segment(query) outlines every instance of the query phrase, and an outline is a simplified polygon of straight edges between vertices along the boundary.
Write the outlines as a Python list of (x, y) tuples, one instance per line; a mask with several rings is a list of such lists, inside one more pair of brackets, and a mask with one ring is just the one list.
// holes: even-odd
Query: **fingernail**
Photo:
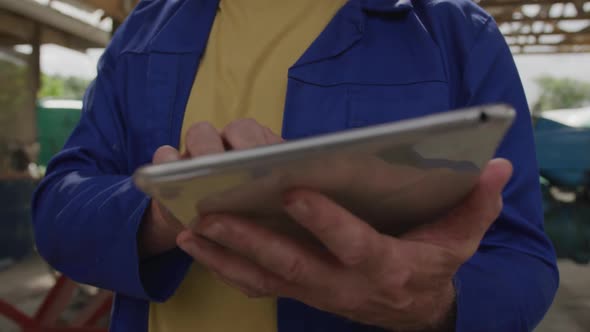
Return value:
[(176, 242), (179, 247), (180, 245), (190, 241), (194, 238), (192, 231), (188, 230), (185, 229), (179, 233), (176, 239)]
[(185, 241), (178, 244), (180, 248), (181, 249), (192, 256), (196, 255), (199, 251), (199, 249), (195, 242), (193, 241)]
[(216, 239), (222, 236), (222, 235), (225, 231), (225, 226), (223, 225), (218, 222), (213, 222), (208, 224), (202, 229), (201, 234), (207, 237), (212, 239)]
[(289, 214), (296, 218), (303, 218), (309, 215), (310, 209), (308, 203), (303, 199), (287, 199), (285, 202), (285, 208)]

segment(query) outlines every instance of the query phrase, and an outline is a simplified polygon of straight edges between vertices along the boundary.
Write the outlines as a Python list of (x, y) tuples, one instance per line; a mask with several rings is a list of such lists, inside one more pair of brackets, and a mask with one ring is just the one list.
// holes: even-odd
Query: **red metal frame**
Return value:
[(107, 329), (95, 327), (99, 320), (107, 316), (110, 311), (112, 299), (111, 293), (106, 291), (100, 291), (92, 300), (72, 321), (68, 326), (58, 326), (58, 321), (62, 313), (66, 310), (72, 299), (76, 290), (80, 286), (64, 276), (61, 276), (45, 298), (43, 302), (33, 317), (27, 315), (10, 304), (0, 300), (0, 315), (5, 317), (18, 325), (23, 332), (107, 332)]

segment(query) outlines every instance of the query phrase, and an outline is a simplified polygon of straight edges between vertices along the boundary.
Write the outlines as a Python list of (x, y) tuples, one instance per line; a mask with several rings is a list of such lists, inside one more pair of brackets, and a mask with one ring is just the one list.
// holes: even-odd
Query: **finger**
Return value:
[(210, 124), (206, 122), (200, 122), (191, 126), (187, 132), (186, 137), (186, 148), (191, 158), (210, 154), (221, 153), (225, 151), (222, 139), (218, 131)]
[(325, 275), (325, 269), (314, 254), (298, 245), (289, 239), (248, 221), (233, 216), (217, 215), (207, 217), (201, 221), (195, 230), (198, 234), (253, 261), (266, 270), (293, 284), (308, 285), (317, 284), (317, 275)]
[(199, 236), (194, 235), (189, 231), (185, 231), (178, 236), (177, 242), (179, 247), (199, 262), (218, 275), (221, 279), (230, 284), (243, 291), (249, 296), (259, 297), (264, 296), (277, 296), (284, 282), (275, 276), (243, 257), (241, 257), (218, 245)]
[(172, 226), (174, 230), (173, 234), (177, 234), (185, 228), (172, 212), (158, 201), (154, 199), (151, 203), (151, 210), (153, 215), (160, 220), (165, 221), (167, 225)]
[(512, 175), (512, 165), (507, 161), (503, 159), (497, 159), (489, 162), (481, 175), (479, 181), (474, 190), (464, 203), (460, 206), (449, 216), (444, 219), (448, 232), (456, 232), (462, 230), (469, 234), (475, 235), (481, 239), (502, 210), (502, 191)]
[(252, 148), (260, 146), (275, 144), (282, 142), (282, 139), (276, 135), (269, 129), (261, 125), (253, 119), (241, 119), (231, 123), (227, 126), (226, 126), (222, 132), (222, 137), (232, 149), (240, 150)]
[(257, 298), (268, 297), (269, 295), (263, 293), (259, 290), (252, 289), (247, 287), (246, 285), (240, 284), (238, 282), (225, 277), (218, 272), (211, 269), (210, 270), (213, 276), (222, 282), (231, 287), (237, 289), (247, 296), (251, 298)]
[(157, 149), (153, 156), (153, 163), (155, 164), (159, 164), (171, 162), (176, 161), (181, 159), (181, 157), (179, 151), (173, 147), (165, 145)]
[(266, 141), (270, 144), (276, 144), (284, 142), (284, 140), (281, 136), (274, 133), (270, 128), (266, 127), (264, 127), (264, 134), (266, 137)]
[(385, 249), (384, 242), (385, 238), (365, 222), (355, 216), (323, 195), (309, 191), (299, 190), (286, 194), (285, 199), (285, 210), (295, 221), (308, 230), (316, 237), (346, 266), (372, 268), (379, 266)]
[(512, 175), (512, 165), (507, 160), (497, 159), (488, 163), (481, 175), (478, 183), (471, 194), (461, 205), (454, 209), (446, 216), (437, 222), (425, 226), (411, 232), (403, 238), (418, 239), (450, 247), (455, 251), (463, 253), (464, 258), (468, 258), (475, 252), (488, 229), (497, 218), (502, 209), (502, 191)]
[[(153, 164), (160, 164), (177, 161), (181, 159), (181, 156), (178, 150), (173, 147), (166, 145), (158, 148), (154, 154), (153, 159)], [(158, 202), (153, 200), (151, 203), (151, 210), (154, 216), (159, 219), (169, 221), (173, 225), (178, 232), (182, 227), (179, 222), (170, 211)]]

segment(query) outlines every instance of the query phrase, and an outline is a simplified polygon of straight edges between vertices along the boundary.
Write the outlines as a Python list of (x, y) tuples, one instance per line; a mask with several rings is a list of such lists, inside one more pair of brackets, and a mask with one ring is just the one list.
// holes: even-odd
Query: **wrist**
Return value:
[(433, 297), (434, 301), (429, 315), (427, 320), (429, 324), (423, 328), (412, 332), (454, 332), (456, 329), (456, 313), (457, 309), (456, 302), (456, 290), (453, 282), (452, 281), (447, 284), (447, 286), (442, 288), (440, 293), (434, 296)]
[(434, 316), (433, 324), (431, 329), (423, 332), (451, 332), (455, 331), (457, 306), (456, 301), (456, 289), (453, 282), (450, 282), (440, 296), (436, 310), (435, 310), (438, 314)]
[(452, 293), (447, 294), (445, 298), (442, 302), (443, 304), (440, 308), (438, 317), (429, 329), (424, 330), (419, 332), (452, 332), (456, 331), (456, 320), (457, 312), (456, 291), (454, 285), (452, 288)]
[(413, 313), (415, 316), (414, 323), (408, 323), (401, 326), (395, 323), (387, 330), (393, 332), (454, 332), (456, 329), (456, 314), (457, 310), (456, 299), (456, 291), (453, 283), (451, 281), (446, 287), (442, 287), (434, 294), (428, 297), (427, 304), (423, 303)]

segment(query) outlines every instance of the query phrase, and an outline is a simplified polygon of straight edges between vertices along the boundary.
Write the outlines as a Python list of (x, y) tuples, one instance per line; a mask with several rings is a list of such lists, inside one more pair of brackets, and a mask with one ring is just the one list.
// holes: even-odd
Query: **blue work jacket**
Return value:
[[(541, 319), (550, 305), (558, 285), (558, 274), (552, 245), (544, 233), (538, 174), (528, 106), (513, 58), (493, 19), (469, 0), (349, 0), (288, 73), (288, 89), (284, 112), (283, 136), (286, 140), (424, 115), (456, 108), (494, 102), (510, 103), (517, 108), (517, 120), (496, 154), (514, 163), (514, 176), (505, 190), (503, 212), (484, 238), (478, 252), (457, 273), (457, 331), (477, 332), (494, 331), (531, 331)], [(98, 64), (98, 76), (86, 93), (82, 118), (62, 151), (51, 161), (44, 179), (34, 197), (34, 228), (39, 252), (53, 266), (75, 280), (116, 291), (111, 330), (117, 332), (141, 332), (147, 330), (150, 301), (164, 301), (172, 295), (183, 279), (192, 260), (178, 249), (145, 261), (138, 259), (137, 231), (150, 199), (134, 187), (130, 176), (139, 166), (149, 163), (155, 150), (162, 145), (178, 146), (185, 108), (220, 0), (142, 0), (117, 33)], [(280, 299), (278, 305), (278, 332), (325, 331), (379, 331), (312, 308), (290, 299)]]

